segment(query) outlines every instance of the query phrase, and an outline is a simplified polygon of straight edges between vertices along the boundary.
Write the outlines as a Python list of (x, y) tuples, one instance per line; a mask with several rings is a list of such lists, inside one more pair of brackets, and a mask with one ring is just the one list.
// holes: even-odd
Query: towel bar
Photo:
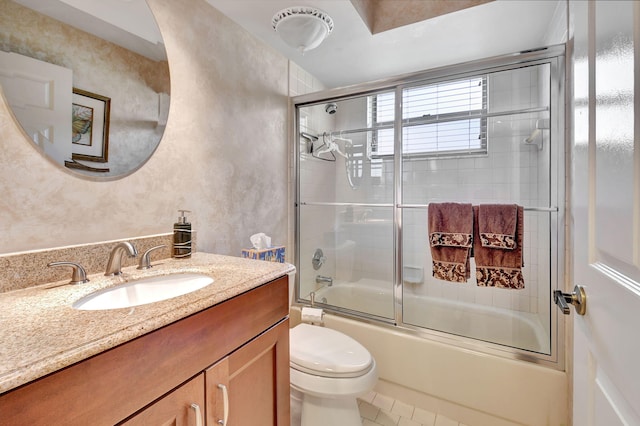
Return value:
[[(338, 202), (299, 202), (298, 205), (303, 206), (347, 206), (370, 207), (394, 207), (394, 204), (386, 203), (360, 203)], [(524, 211), (543, 212), (557, 212), (560, 210), (556, 205), (551, 207), (524, 207)], [(396, 208), (409, 208), (424, 209), (428, 208), (429, 204), (396, 204)]]
[[(559, 208), (554, 206), (552, 207), (524, 207), (524, 211), (543, 212), (558, 212)], [(398, 204), (397, 207), (400, 208), (418, 208), (416, 209), (428, 208), (429, 204)]]

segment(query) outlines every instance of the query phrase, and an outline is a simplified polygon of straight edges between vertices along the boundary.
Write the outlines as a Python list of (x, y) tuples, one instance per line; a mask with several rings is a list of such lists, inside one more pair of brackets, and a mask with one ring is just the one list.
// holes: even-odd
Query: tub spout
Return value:
[(317, 275), (316, 278), (316, 283), (321, 284), (327, 284), (328, 286), (332, 286), (333, 282), (333, 279), (330, 277), (319, 275)]

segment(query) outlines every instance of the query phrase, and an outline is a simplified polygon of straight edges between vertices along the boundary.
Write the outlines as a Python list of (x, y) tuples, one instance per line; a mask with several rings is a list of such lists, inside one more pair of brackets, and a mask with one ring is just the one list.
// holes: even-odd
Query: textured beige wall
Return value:
[(169, 232), (180, 208), (193, 210), (189, 216), (198, 235), (198, 250), (239, 256), (241, 247), (247, 247), (249, 234), (261, 231), (271, 235), (276, 245), (287, 241), (287, 115), (288, 63), (284, 57), (255, 39), (202, 0), (148, 0), (165, 39), (171, 75), (171, 107), (164, 137), (157, 151), (144, 167), (126, 178), (108, 182), (92, 182), (72, 176), (44, 159), (30, 144), (15, 122), (3, 99), (0, 103), (0, 254)]

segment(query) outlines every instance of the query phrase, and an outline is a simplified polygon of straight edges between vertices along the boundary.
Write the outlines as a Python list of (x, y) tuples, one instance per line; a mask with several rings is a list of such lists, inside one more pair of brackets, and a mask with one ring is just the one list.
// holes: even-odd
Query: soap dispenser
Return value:
[(177, 210), (181, 213), (176, 223), (174, 223), (173, 232), (173, 258), (188, 258), (191, 256), (192, 248), (192, 240), (191, 236), (192, 232), (191, 227), (191, 223), (187, 222), (187, 218), (185, 217), (185, 213), (191, 213), (187, 210)]

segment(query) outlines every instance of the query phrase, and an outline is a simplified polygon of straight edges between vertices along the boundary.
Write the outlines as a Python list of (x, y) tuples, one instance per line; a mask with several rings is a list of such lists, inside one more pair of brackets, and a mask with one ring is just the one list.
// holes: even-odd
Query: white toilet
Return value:
[(378, 377), (375, 361), (367, 349), (350, 337), (335, 330), (303, 323), (290, 330), (290, 371), (292, 414), (292, 426), (297, 426), (297, 417), (299, 417), (301, 426), (362, 426), (356, 398), (373, 389)]

